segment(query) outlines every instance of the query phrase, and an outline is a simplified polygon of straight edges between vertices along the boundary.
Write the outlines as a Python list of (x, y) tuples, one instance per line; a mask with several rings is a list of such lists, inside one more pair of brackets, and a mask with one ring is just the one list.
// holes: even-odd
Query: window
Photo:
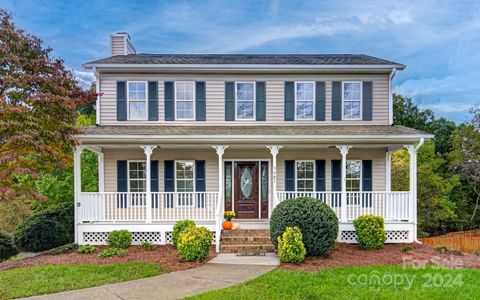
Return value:
[(362, 165), (360, 160), (348, 160), (347, 162), (346, 175), (346, 188), (347, 192), (356, 192), (361, 191), (361, 167)]
[(296, 192), (314, 192), (314, 161), (296, 161)]
[[(194, 161), (176, 161), (175, 166), (176, 182), (175, 187), (176, 185), (176, 192), (194, 192)], [(177, 202), (179, 206), (192, 206), (193, 204), (194, 198), (192, 194), (179, 194), (177, 197)]]
[(195, 82), (191, 81), (175, 81), (175, 90), (176, 120), (194, 120), (195, 112)]
[(129, 192), (134, 193), (130, 195), (130, 199), (131, 205), (145, 205), (146, 201), (145, 194), (135, 194), (138, 193), (146, 193), (146, 161), (129, 161), (128, 165), (129, 183)]
[(255, 82), (236, 82), (236, 120), (254, 120), (255, 116)]
[(361, 110), (362, 88), (362, 82), (343, 82), (343, 119), (348, 120), (357, 120), (361, 119)]
[(128, 93), (128, 120), (147, 120), (147, 82), (128, 82), (127, 88), (128, 88), (127, 95)]
[(295, 118), (298, 120), (310, 120), (314, 118), (314, 82), (295, 82)]

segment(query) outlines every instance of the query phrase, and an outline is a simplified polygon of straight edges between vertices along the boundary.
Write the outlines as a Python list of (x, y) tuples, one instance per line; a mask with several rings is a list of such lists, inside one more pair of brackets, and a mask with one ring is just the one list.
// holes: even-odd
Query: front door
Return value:
[(253, 218), (259, 218), (259, 201), (258, 192), (259, 188), (258, 183), (258, 179), (259, 175), (258, 171), (259, 167), (259, 162), (235, 162), (234, 189), (235, 196), (234, 200), (235, 210), (238, 219)]

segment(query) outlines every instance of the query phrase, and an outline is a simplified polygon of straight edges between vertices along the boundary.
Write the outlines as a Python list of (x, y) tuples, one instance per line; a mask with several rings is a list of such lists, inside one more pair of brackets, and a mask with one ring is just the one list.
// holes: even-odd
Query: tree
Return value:
[(38, 176), (40, 172), (50, 170), (67, 165), (71, 165), (72, 147), (75, 143), (72, 135), (79, 133), (75, 126), (76, 112), (77, 107), (90, 102), (93, 95), (80, 89), (71, 72), (66, 69), (61, 59), (51, 58), (51, 48), (42, 48), (41, 40), (15, 27), (9, 14), (0, 9), (0, 164), (0, 201), (30, 194), (40, 200), (45, 199), (32, 188), (19, 187), (18, 177), (25, 173), (31, 176)]
[(398, 125), (402, 125), (408, 127), (420, 130), (426, 130), (434, 118), (434, 113), (430, 110), (422, 110), (415, 105), (411, 99), (398, 94), (393, 94), (394, 118), (394, 124)]

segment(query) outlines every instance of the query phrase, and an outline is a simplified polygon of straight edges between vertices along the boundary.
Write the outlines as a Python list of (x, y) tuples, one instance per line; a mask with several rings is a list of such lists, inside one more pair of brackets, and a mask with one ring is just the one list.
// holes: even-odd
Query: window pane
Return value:
[(361, 83), (344, 83), (344, 100), (360, 100), (361, 95)]
[(296, 100), (307, 100), (312, 101), (314, 97), (313, 94), (313, 83), (296, 83)]
[(177, 105), (176, 110), (176, 118), (179, 119), (193, 119), (194, 117), (194, 103), (192, 102), (177, 102), (176, 105)]
[(188, 100), (193, 101), (194, 99), (194, 82), (186, 81), (188, 82), (182, 81), (177, 81), (175, 85), (176, 89), (175, 91), (176, 99), (177, 100)]
[(146, 102), (129, 102), (129, 118), (132, 119), (145, 119), (146, 115)]
[(352, 102), (351, 116), (353, 119), (357, 119), (360, 118), (360, 102)]
[(302, 102), (297, 102), (297, 119), (312, 119), (313, 117), (313, 102), (309, 102), (301, 101)]
[(361, 162), (359, 161), (354, 161), (350, 160), (348, 161), (347, 162), (347, 178), (355, 178), (360, 179), (361, 169)]
[(237, 119), (253, 119), (254, 113), (254, 102), (250, 101), (238, 101), (237, 104)]
[(313, 191), (313, 181), (311, 180), (309, 180), (305, 182), (305, 187), (306, 191)]

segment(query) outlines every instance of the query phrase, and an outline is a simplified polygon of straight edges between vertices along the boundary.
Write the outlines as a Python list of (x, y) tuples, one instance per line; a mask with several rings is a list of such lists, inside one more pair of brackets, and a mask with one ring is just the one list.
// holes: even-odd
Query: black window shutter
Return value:
[(285, 85), (284, 98), (285, 96), (284, 105), (284, 117), (285, 121), (294, 121), (295, 108), (294, 97), (295, 90), (294, 87), (294, 82), (292, 81), (287, 81), (286, 83), (285, 81)]
[[(372, 160), (363, 160), (362, 163), (362, 191), (372, 191), (372, 178), (373, 174), (372, 165)], [(372, 201), (371, 194), (362, 194), (362, 206), (372, 206)]]
[(116, 82), (117, 96), (117, 121), (126, 121), (127, 119), (127, 101), (126, 82), (124, 81), (118, 81)]
[[(341, 173), (341, 160), (332, 160), (331, 163), (331, 190), (334, 192), (338, 192), (342, 190), (341, 186), (342, 182)], [(340, 196), (338, 197), (334, 197), (332, 200), (332, 206), (337, 206), (337, 207), (341, 206), (341, 198)]]
[(195, 106), (196, 114), (196, 120), (199, 121), (206, 121), (206, 86), (205, 82), (203, 82), (197, 81), (195, 85), (196, 93), (196, 108)]
[(316, 82), (315, 108), (316, 115), (315, 117), (316, 121), (325, 121), (325, 112), (326, 92), (325, 83), (326, 82), (322, 81), (320, 82)]
[(235, 119), (235, 91), (234, 82), (225, 82), (225, 121), (234, 121)]
[(363, 84), (363, 89), (362, 93), (363, 95), (362, 104), (363, 106), (362, 117), (364, 121), (370, 121), (372, 120), (373, 100), (373, 82), (371, 81), (364, 81)]
[(332, 120), (334, 121), (338, 121), (342, 120), (342, 115), (341, 117), (342, 109), (342, 83), (339, 81), (333, 81), (332, 84)]
[[(125, 160), (117, 160), (117, 192), (121, 193), (125, 193), (128, 192), (128, 182), (127, 161)], [(117, 207), (120, 208), (126, 208), (127, 206), (127, 201), (128, 197), (127, 194), (118, 194), (117, 197)]]
[[(151, 180), (151, 192), (156, 193), (154, 192), (159, 192), (159, 188), (158, 165), (158, 160), (151, 160), (151, 168), (150, 172)], [(152, 206), (153, 208), (157, 208), (159, 207), (159, 203), (158, 194), (153, 194), (152, 197)]]
[(326, 190), (325, 173), (325, 160), (317, 160), (315, 161), (315, 165), (316, 171), (315, 169), (316, 179), (315, 177), (316, 183), (316, 191), (320, 191), (318, 192), (324, 191)]
[(151, 121), (158, 121), (158, 82), (156, 81), (149, 81), (148, 84), (148, 120)]
[(174, 89), (174, 82), (172, 81), (166, 81), (164, 84), (164, 99), (165, 121), (174, 121), (175, 119), (175, 110)]
[[(174, 166), (174, 161), (172, 160), (165, 160), (164, 163), (164, 191), (167, 192), (175, 192), (174, 171), (175, 173)], [(165, 197), (165, 207), (170, 208), (174, 207), (173, 206), (173, 194), (166, 194)]]
[(266, 83), (264, 82), (256, 82), (256, 121), (266, 121)]
[(295, 161), (293, 160), (285, 160), (285, 190), (288, 191), (295, 191)]
[[(195, 163), (195, 191), (198, 192), (204, 192), (206, 187), (205, 170), (205, 160), (196, 160)], [(197, 194), (197, 207), (201, 208), (205, 207), (205, 198), (204, 194)]]

